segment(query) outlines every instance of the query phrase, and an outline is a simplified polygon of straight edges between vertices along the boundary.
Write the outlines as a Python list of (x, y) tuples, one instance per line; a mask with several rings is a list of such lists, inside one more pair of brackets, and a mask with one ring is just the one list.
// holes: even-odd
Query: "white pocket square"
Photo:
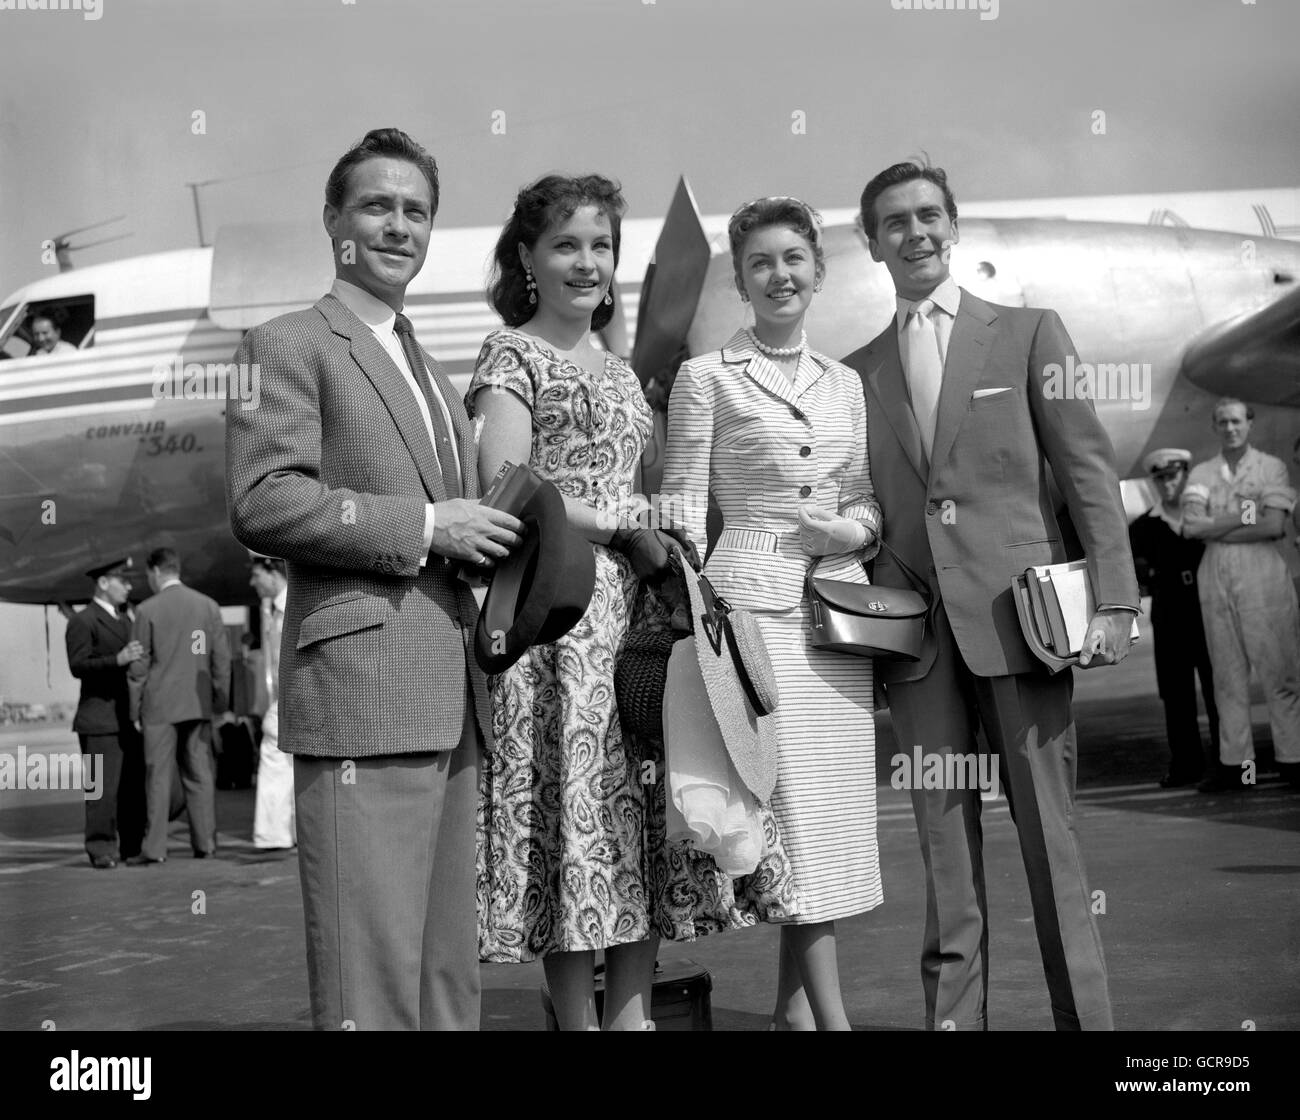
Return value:
[(976, 389), (972, 395), (972, 399), (978, 399), (1010, 391), (1011, 387), (994, 387), (988, 388)]

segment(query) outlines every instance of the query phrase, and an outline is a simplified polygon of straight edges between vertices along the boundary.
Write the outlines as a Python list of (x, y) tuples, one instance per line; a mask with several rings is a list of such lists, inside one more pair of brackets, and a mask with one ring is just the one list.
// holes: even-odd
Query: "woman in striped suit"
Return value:
[(768, 198), (746, 204), (730, 219), (729, 234), (739, 295), (754, 308), (755, 325), (738, 331), (722, 348), (687, 361), (678, 372), (669, 403), (667, 450), (661, 500), (679, 502), (698, 550), (705, 549), (704, 496), (711, 491), (723, 514), (724, 528), (705, 569), (716, 589), (734, 605), (755, 612), (777, 673), (781, 699), (776, 717), (780, 771), (771, 804), (805, 905), (798, 917), (782, 926), (776, 1029), (850, 1029), (840, 993), (833, 921), (872, 909), (883, 901), (876, 839), (872, 665), (868, 660), (811, 649), (803, 580), (812, 563), (824, 577), (867, 583), (862, 561), (874, 555), (881, 521), (869, 474), (864, 396), (856, 373), (808, 348), (802, 321), (825, 272), (817, 214), (795, 198)]

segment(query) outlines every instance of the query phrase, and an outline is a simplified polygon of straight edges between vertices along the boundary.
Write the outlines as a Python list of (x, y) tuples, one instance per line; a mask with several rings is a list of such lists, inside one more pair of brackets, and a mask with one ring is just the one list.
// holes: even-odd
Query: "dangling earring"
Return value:
[(612, 294), (608, 287), (603, 299), (603, 303), (608, 306), (613, 304)]
[(525, 267), (526, 279), (526, 288), (529, 292), (528, 301), (531, 306), (537, 303), (536, 287), (537, 287), (531, 268)]
[(739, 290), (739, 296), (742, 302), (742, 303), (749, 304), (749, 297), (747, 291), (743, 290)]

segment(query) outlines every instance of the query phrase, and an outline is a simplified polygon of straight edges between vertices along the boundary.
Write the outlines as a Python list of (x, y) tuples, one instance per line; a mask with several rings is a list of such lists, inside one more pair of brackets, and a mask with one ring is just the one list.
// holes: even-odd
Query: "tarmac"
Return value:
[[(1117, 1029), (1146, 1031), (1300, 1030), (1300, 793), (1272, 773), (1266, 710), (1254, 706), (1261, 774), (1254, 790), (1213, 795), (1156, 786), (1165, 768), (1164, 729), (1148, 641), (1139, 644), (1123, 667), (1076, 674), (1075, 713), (1079, 731), (1079, 829), (1105, 950)], [(192, 862), (184, 821), (173, 823), (168, 862), (155, 867), (94, 871), (82, 850), (82, 804), (78, 791), (0, 790), (0, 1030), (260, 1030), (310, 1027), (297, 852), (261, 852), (250, 843), (254, 791), (218, 791), (219, 858)], [(841, 977), (849, 1019), (860, 1030), (920, 1030), (923, 1018), (918, 956), (924, 912), (924, 880), (908, 795), (887, 785), (896, 748), (886, 712), (878, 721), (879, 833), (886, 902), (873, 912), (836, 924)], [(990, 1030), (1051, 1030), (1052, 1023), (1015, 831), (1004, 798), (984, 804), (985, 861), (990, 914)], [(695, 961), (711, 974), (714, 1030), (766, 1030), (775, 993), (777, 929), (764, 927), (660, 947), (661, 962)], [(483, 1029), (542, 1030), (541, 965), (483, 966)], [(0, 731), (0, 753), (74, 750), (76, 738), (60, 727)]]

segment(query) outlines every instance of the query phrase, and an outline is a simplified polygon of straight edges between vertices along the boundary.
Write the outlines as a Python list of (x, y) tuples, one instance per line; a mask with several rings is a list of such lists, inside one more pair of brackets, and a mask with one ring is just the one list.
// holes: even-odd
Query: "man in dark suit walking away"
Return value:
[[(1068, 560), (1053, 498), (1055, 481), (1085, 552), (1098, 606), (1083, 642), (1082, 668), (1118, 662), (1127, 654), (1138, 593), (1110, 442), (1086, 394), (1060, 391), (1062, 377), (1078, 363), (1073, 344), (1055, 311), (990, 305), (958, 287), (949, 274), (949, 252), (959, 239), (956, 205), (943, 170), (905, 162), (882, 171), (862, 191), (861, 216), (872, 258), (887, 265), (897, 293), (897, 316), (876, 339), (844, 360), (863, 377), (871, 470), (883, 516), (883, 537), (913, 570), (926, 574), (933, 604), (920, 661), (879, 663), (900, 747), (945, 757), (954, 754), (973, 759), (981, 725), (999, 760), (999, 776), (1017, 827), (1056, 1028), (1110, 1029), (1112, 1021), (1104, 963), (1074, 824), (1075, 758), (1071, 670), (1050, 677), (1022, 637), (1010, 586), (1029, 567)], [(927, 915), (921, 964), (927, 1028), (986, 1029), (987, 920), (979, 789), (913, 789), (912, 798), (927, 878)], [(908, 586), (891, 557), (884, 552), (875, 562), (874, 582), (886, 586)]]
[(260, 376), (260, 404), (248, 409), (232, 398), (227, 414), (227, 494), (233, 533), (248, 549), (288, 561), (288, 594), (280, 648), (279, 748), (293, 756), (296, 815), (313, 1023), (317, 1029), (478, 1029), (480, 1003), (474, 875), (479, 750), (492, 731), (484, 679), (471, 652), (478, 606), (451, 561), (486, 566), (510, 553), (524, 527), (515, 517), (479, 505), (474, 433), (459, 397), (441, 367), (418, 344), (404, 309), (406, 288), (424, 262), (439, 196), (434, 158), (399, 129), (374, 130), (339, 160), (327, 181), (323, 220), (337, 261), (335, 286), (312, 309), (271, 320), (248, 333), (235, 358)]
[(150, 554), (147, 564), (148, 581), (155, 594), (138, 608), (134, 634), (143, 654), (129, 672), (132, 718), (139, 721), (143, 730), (148, 827), (140, 855), (127, 861), (131, 865), (155, 864), (166, 860), (168, 820), (174, 767), (179, 764), (195, 858), (209, 858), (216, 850), (215, 781), (212, 735), (212, 718), (226, 713), (229, 703), (231, 658), (228, 640), (217, 602), (181, 583), (179, 558), (173, 550), (159, 547)]
[(81, 681), (80, 697), (72, 728), (78, 735), (82, 754), (92, 756), (102, 775), (100, 797), (85, 801), (85, 846), (92, 865), (98, 869), (113, 869), (121, 858), (137, 854), (144, 829), (143, 782), (140, 767), (138, 734), (130, 716), (127, 667), (142, 656), (141, 646), (131, 638), (131, 621), (123, 612), (130, 593), (130, 558), (124, 558), (92, 569), (85, 574), (96, 582), (93, 597), (86, 609), (70, 616), (65, 637), (70, 672)]

